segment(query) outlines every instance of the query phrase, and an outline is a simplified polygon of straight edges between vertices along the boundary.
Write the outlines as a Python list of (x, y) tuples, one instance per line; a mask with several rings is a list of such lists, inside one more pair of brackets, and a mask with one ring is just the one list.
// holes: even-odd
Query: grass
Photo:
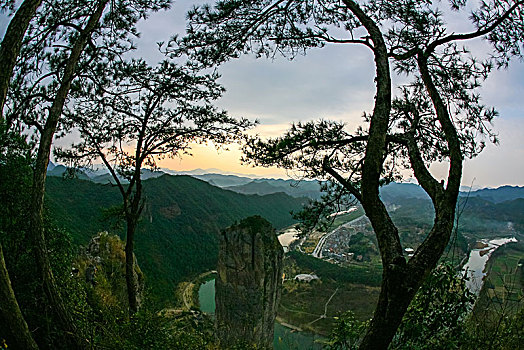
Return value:
[[(284, 283), (281, 301), (278, 313), (280, 317), (288, 322), (305, 330), (324, 335), (329, 335), (334, 325), (335, 318), (347, 310), (353, 311), (358, 319), (363, 321), (371, 318), (379, 295), (380, 288), (347, 283), (340, 284), (329, 281), (314, 281), (310, 283), (290, 281)], [(326, 310), (325, 318), (321, 317)]]
[(524, 280), (522, 270), (522, 266), (518, 266), (524, 259), (524, 244), (520, 243), (509, 243), (496, 251), (489, 260), (487, 268), (489, 272), (486, 285), (489, 287), (488, 295), (491, 297), (497, 296), (515, 298), (523, 293), (524, 287)]
[[(377, 301), (380, 290), (379, 283), (371, 286), (353, 282), (348, 279), (362, 279), (362, 277), (356, 278), (364, 271), (366, 277), (371, 271), (380, 278), (380, 269), (364, 264), (347, 268), (342, 267), (308, 256), (293, 251), (284, 258), (284, 272), (287, 279), (284, 283), (280, 307), (277, 315), (285, 322), (308, 331), (328, 336), (334, 325), (335, 318), (347, 310), (353, 311), (358, 319), (363, 321), (371, 318)], [(320, 278), (309, 283), (293, 281), (295, 274), (315, 272)]]
[(499, 313), (510, 314), (514, 314), (522, 308), (524, 293), (524, 273), (523, 266), (518, 266), (524, 262), (524, 243), (509, 243), (496, 250), (489, 259), (486, 267), (487, 275), (478, 300), (475, 306), (475, 314), (480, 318), (487, 311), (491, 310)]

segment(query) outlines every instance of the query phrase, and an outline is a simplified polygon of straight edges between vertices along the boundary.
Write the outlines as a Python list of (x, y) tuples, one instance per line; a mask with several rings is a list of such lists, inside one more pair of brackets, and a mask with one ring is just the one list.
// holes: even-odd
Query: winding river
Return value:
[[(303, 349), (322, 349), (321, 345), (315, 342), (319, 337), (310, 333), (293, 331), (275, 321), (274, 334), (274, 349), (278, 350)], [(213, 315), (215, 311), (215, 280), (213, 279), (202, 284), (198, 292), (201, 312), (202, 311)]]
[(485, 245), (485, 247), (477, 249), (472, 249), (468, 260), (463, 269), (463, 274), (467, 274), (469, 279), (466, 283), (466, 285), (470, 291), (478, 295), (479, 294), (483, 284), (483, 279), (486, 274), (484, 270), (487, 262), (492, 253), (499, 247), (510, 242), (518, 242), (514, 236), (510, 238), (501, 238), (489, 240), (481, 240), (481, 243)]
[[(478, 294), (482, 288), (483, 280), (486, 274), (484, 270), (487, 262), (492, 253), (499, 247), (510, 242), (518, 242), (514, 236), (510, 238), (501, 238), (481, 241), (485, 246), (481, 248), (471, 250), (467, 263), (463, 267), (463, 273), (468, 275), (469, 279), (466, 284), (473, 293)], [(274, 349), (278, 350), (301, 349), (322, 349), (321, 345), (314, 340), (320, 338), (311, 333), (294, 331), (276, 322), (275, 321), (274, 336)], [(199, 289), (198, 293), (201, 311), (214, 315), (215, 309), (215, 280), (213, 279), (202, 284)], [(278, 237), (282, 244), (287, 246), (296, 239), (296, 230), (290, 229)]]
[(290, 244), (298, 239), (299, 239), (298, 234), (298, 230), (293, 227), (289, 227), (291, 228), (288, 228), (282, 233), (278, 236), (278, 239), (284, 250), (284, 252), (288, 252)]

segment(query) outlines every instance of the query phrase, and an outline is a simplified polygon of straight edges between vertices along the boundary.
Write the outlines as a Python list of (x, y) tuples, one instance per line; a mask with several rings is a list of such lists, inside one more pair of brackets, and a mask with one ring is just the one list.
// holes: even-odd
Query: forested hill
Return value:
[[(294, 198), (282, 193), (278, 193), (264, 196), (239, 194), (213, 186), (205, 182), (189, 176), (175, 176), (166, 175), (144, 181), (146, 204), (136, 237), (136, 254), (140, 266), (147, 276), (147, 285), (160, 300), (167, 301), (173, 294), (173, 289), (177, 283), (196, 274), (215, 268), (218, 250), (217, 245), (220, 230), (245, 217), (257, 214), (266, 218), (278, 229), (294, 223), (289, 211), (299, 209), (305, 200)], [(116, 187), (98, 184), (85, 180), (48, 177), (46, 202), (52, 217), (61, 226), (65, 227), (73, 236), (74, 243), (86, 244), (93, 235), (100, 231), (108, 231), (123, 234), (124, 230), (112, 228), (111, 221), (103, 219), (102, 209), (119, 205), (122, 199)]]

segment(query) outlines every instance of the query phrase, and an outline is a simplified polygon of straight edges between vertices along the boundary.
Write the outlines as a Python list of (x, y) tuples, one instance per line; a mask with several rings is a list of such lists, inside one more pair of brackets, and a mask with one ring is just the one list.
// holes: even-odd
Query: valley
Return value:
[[(158, 302), (165, 306), (188, 310), (199, 307), (205, 312), (210, 306), (209, 296), (202, 296), (203, 290), (209, 289), (210, 271), (215, 267), (217, 234), (225, 227), (244, 216), (258, 214), (267, 217), (280, 231), (280, 241), (285, 248), (283, 293), (278, 314), (280, 341), (292, 342), (283, 336), (293, 329), (326, 337), (332, 331), (337, 319), (347, 310), (351, 310), (360, 322), (371, 318), (379, 294), (382, 269), (375, 235), (361, 207), (356, 206), (333, 216), (328, 230), (323, 232), (313, 231), (301, 237), (289, 212), (298, 210), (309, 199), (293, 196), (281, 191), (282, 181), (278, 180), (274, 187), (268, 179), (264, 180), (264, 190), (257, 194), (236, 193), (237, 185), (230, 185), (246, 180), (232, 176), (200, 175), (205, 181), (189, 176), (162, 175), (144, 180), (148, 200), (137, 237), (137, 256), (147, 278), (146, 283)], [(57, 221), (72, 233), (74, 243), (84, 244), (90, 235), (100, 230), (120, 231), (118, 219), (106, 208), (118, 208), (118, 197), (111, 187), (84, 179), (65, 179), (61, 177), (49, 177), (47, 203)], [(477, 239), (510, 236), (521, 237), (522, 217), (511, 205), (520, 205), (520, 199), (510, 195), (511, 201), (489, 202), (484, 195), (485, 191), (462, 199), (463, 207), (457, 231), (449, 246), (445, 257), (458, 264), (467, 255)], [(381, 189), (394, 221), (398, 226), (407, 259), (423, 240), (432, 220), (431, 205), (415, 184), (392, 184)], [(299, 274), (319, 276), (309, 282), (296, 279)], [(64, 196), (74, 189), (77, 196), (72, 198)], [(303, 193), (289, 182), (288, 186), (296, 193)], [(228, 186), (219, 187), (213, 185), (214, 180)], [(72, 224), (76, 222), (86, 222), (81, 227)], [(501, 213), (500, 220), (492, 213)]]

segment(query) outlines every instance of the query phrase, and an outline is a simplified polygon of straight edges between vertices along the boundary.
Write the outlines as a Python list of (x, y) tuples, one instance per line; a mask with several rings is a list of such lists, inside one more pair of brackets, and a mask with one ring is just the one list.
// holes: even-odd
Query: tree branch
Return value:
[(361, 195), (360, 191), (349, 181), (344, 178), (332, 168), (327, 165), (327, 160), (325, 157), (323, 164), (323, 169), (340, 183), (345, 188), (360, 202), (362, 198)]
[(502, 16), (497, 19), (490, 25), (482, 29), (480, 29), (474, 32), (462, 34), (452, 34), (440, 39), (436, 40), (428, 45), (428, 46), (424, 52), (424, 54), (426, 57), (430, 54), (439, 46), (453, 41), (462, 40), (466, 40), (476, 38), (487, 34), (493, 30), (511, 15), (511, 14), (515, 9), (524, 4), (524, 1), (517, 2), (505, 12)]

